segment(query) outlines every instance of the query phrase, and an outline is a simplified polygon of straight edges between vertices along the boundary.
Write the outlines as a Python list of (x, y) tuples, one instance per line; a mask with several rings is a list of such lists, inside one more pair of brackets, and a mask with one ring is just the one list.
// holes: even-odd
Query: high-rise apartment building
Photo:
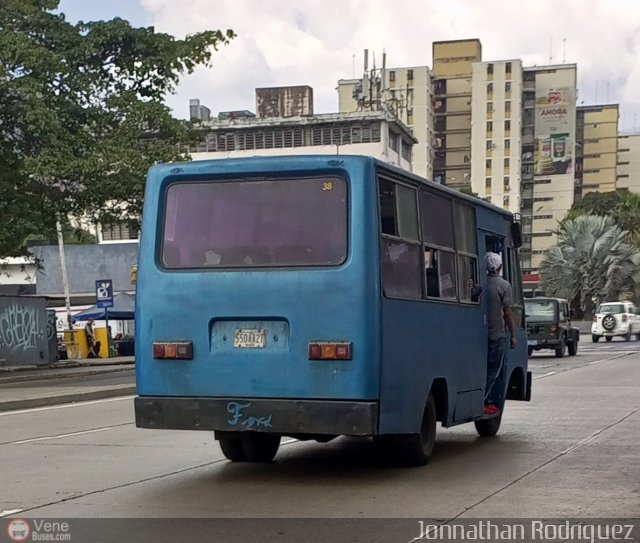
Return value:
[(628, 190), (633, 192), (640, 193), (640, 132), (631, 131), (620, 133), (618, 139), (617, 185), (618, 189)]
[(338, 81), (339, 113), (385, 109), (396, 115), (403, 123), (409, 127), (418, 142), (413, 148), (412, 171), (417, 174), (428, 179), (433, 179), (433, 149), (434, 135), (433, 131), (432, 86), (431, 70), (425, 66), (370, 70), (366, 64), (363, 79), (344, 79)]
[(610, 192), (616, 190), (617, 167), (618, 127), (619, 112), (617, 103), (607, 105), (578, 106), (576, 116), (576, 144), (575, 185), (575, 199), (579, 200), (586, 194), (590, 192)]
[(482, 49), (479, 39), (434, 42), (432, 47), (433, 53), (433, 82), (435, 125), (434, 181), (456, 188), (471, 187), (471, 124), (473, 64), (482, 60)]
[(474, 192), (488, 199), (494, 204), (515, 213), (520, 211), (522, 126), (522, 65), (520, 60), (506, 60), (493, 62), (473, 63), (472, 94), (471, 140), (471, 187)]
[(558, 65), (527, 68), (523, 69), (522, 126), (521, 208), (524, 244), (521, 252), (523, 272), (528, 274), (537, 272), (547, 250), (556, 243), (557, 239), (555, 232), (559, 221), (565, 217), (574, 200), (574, 179), (576, 136), (576, 85), (577, 69), (575, 64)]

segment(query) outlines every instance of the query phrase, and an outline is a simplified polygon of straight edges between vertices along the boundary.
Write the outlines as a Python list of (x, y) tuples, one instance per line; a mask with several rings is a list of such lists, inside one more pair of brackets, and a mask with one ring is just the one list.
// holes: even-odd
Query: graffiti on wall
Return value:
[(46, 314), (47, 316), (47, 341), (51, 342), (57, 340), (57, 324), (56, 313), (52, 310), (48, 310)]
[(44, 331), (41, 325), (39, 312), (36, 307), (21, 305), (17, 303), (12, 303), (0, 310), (0, 348), (10, 351), (24, 351), (38, 348), (38, 341), (44, 339)]

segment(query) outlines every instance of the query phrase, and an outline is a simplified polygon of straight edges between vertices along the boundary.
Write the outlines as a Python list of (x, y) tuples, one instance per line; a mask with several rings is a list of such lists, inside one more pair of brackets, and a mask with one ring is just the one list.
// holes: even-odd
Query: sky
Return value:
[(156, 30), (180, 37), (209, 29), (233, 29), (239, 36), (215, 54), (212, 68), (200, 68), (182, 79), (176, 94), (166, 98), (176, 117), (187, 118), (189, 98), (197, 98), (215, 114), (221, 111), (255, 109), (255, 87), (310, 85), (314, 89), (315, 114), (338, 111), (337, 80), (362, 76), (364, 48), (375, 54), (378, 65), (385, 50), (388, 68), (431, 65), (431, 45), (433, 41), (477, 38), (481, 40), (484, 61), (521, 58), (526, 66), (567, 63), (578, 63), (578, 104), (617, 103), (621, 104), (619, 126), (621, 130), (640, 129), (640, 0), (540, 0), (529, 2), (514, 0), (132, 0), (61, 0), (60, 9), (70, 21), (124, 18), (136, 26), (154, 26)]

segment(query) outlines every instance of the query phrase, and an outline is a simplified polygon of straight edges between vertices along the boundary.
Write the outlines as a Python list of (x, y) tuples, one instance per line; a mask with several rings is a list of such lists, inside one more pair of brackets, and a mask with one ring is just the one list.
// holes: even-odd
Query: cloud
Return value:
[(309, 84), (314, 88), (316, 112), (337, 111), (337, 79), (361, 75), (363, 50), (375, 51), (376, 61), (380, 66), (382, 50), (386, 50), (388, 67), (431, 65), (432, 41), (469, 38), (479, 38), (483, 44), (483, 60), (522, 58), (526, 65), (555, 63), (574, 62), (578, 64), (579, 101), (588, 104), (598, 102), (621, 102), (621, 128), (628, 128), (640, 110), (640, 3), (635, 0), (564, 0), (540, 0), (524, 4), (507, 0), (449, 0), (445, 1), (395, 0), (345, 0), (341, 2), (321, 0), (272, 0), (265, 2), (250, 0), (139, 0), (153, 19), (156, 29), (179, 36), (204, 30), (233, 28), (239, 36), (216, 54), (212, 69), (200, 69), (183, 80), (176, 96), (169, 97), (168, 103), (179, 116), (186, 116), (188, 99), (197, 97), (214, 111), (237, 109), (255, 109), (254, 89), (258, 87)]

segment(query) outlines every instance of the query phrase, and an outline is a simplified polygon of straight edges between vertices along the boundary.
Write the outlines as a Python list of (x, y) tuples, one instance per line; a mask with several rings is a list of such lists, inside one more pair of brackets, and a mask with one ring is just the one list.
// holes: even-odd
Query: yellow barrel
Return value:
[(82, 329), (78, 330), (64, 330), (64, 340), (67, 350), (67, 355), (69, 359), (88, 358), (88, 345), (85, 331)]

